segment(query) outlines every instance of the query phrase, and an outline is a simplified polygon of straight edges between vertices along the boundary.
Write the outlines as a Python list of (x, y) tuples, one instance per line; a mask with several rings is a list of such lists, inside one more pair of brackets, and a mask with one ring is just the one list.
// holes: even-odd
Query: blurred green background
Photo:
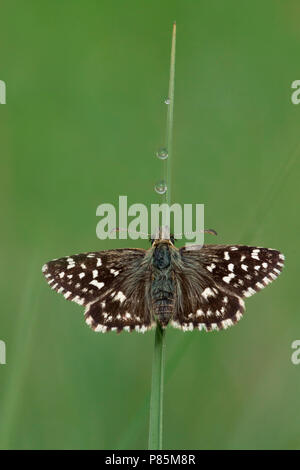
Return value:
[(287, 257), (285, 272), (275, 283), (246, 302), (246, 315), (238, 325), (223, 332), (206, 334), (202, 332), (184, 333), (168, 328), (165, 399), (164, 449), (300, 448), (299, 366), (291, 364), (291, 342), (300, 337), (298, 286), (299, 182), (299, 129), (300, 107), (291, 104), (291, 82), (300, 78), (299, 59), (300, 44), (299, 1), (244, 1), (136, 1), (5, 0), (0, 3), (0, 78), (7, 84), (7, 105), (0, 105), (1, 199), (1, 299), (0, 338), (7, 343), (7, 365), (0, 365), (0, 447), (27, 449), (69, 448), (131, 449), (147, 447), (148, 411), (154, 332), (146, 334), (96, 334), (84, 324), (82, 308), (50, 290), (42, 276), (41, 266), (50, 259), (81, 252), (129, 246), (148, 247), (145, 241), (96, 239), (96, 207), (103, 202), (117, 203), (119, 195), (128, 195), (128, 204), (160, 202), (152, 187), (160, 177), (161, 163), (153, 155), (164, 142), (171, 31), (174, 18), (177, 22), (177, 47), (172, 202), (205, 204), (205, 226), (218, 230), (218, 239), (207, 236), (206, 243), (244, 243), (281, 249)]

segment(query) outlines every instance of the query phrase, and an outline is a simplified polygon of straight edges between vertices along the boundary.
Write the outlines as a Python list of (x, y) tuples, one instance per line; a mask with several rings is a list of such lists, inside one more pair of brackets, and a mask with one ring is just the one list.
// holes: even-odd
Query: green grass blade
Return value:
[[(164, 380), (165, 332), (157, 322), (155, 337), (152, 376), (152, 380), (150, 404), (149, 442), (149, 450), (162, 450), (163, 419), (163, 402)], [(175, 74), (175, 61), (176, 39), (176, 23), (174, 22), (173, 26), (171, 52), (168, 103), (166, 134), (166, 141), (168, 157), (164, 164), (165, 179), (167, 187), (165, 198), (167, 204), (171, 205), (171, 164), (172, 142), (173, 120), (174, 98)]]
[(166, 201), (170, 206), (171, 202), (171, 178), (172, 144), (173, 125), (174, 105), (174, 100), (175, 78), (175, 67), (176, 45), (176, 25), (175, 21), (173, 25), (171, 50), (170, 71), (169, 81), (168, 102), (167, 122), (166, 131), (166, 144), (168, 153), (168, 157), (165, 161), (166, 173), (165, 175), (166, 185), (167, 183)]
[(165, 329), (164, 331), (158, 323), (157, 325), (155, 335), (154, 353), (153, 358), (152, 381), (151, 391), (150, 410), (149, 437), (149, 444), (148, 446), (149, 450), (161, 450), (162, 448), (163, 411), (163, 400), (164, 378), (165, 344)]

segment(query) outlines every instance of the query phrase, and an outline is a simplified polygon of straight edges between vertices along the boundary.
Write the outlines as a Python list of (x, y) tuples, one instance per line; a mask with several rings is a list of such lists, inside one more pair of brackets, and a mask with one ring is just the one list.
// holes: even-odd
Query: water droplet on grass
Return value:
[(157, 193), (161, 195), (165, 194), (167, 190), (167, 186), (165, 182), (165, 181), (161, 180), (163, 181), (158, 182), (155, 186), (155, 188), (154, 188)]
[(164, 160), (168, 158), (168, 150), (165, 148), (161, 148), (157, 151), (156, 155), (159, 159)]

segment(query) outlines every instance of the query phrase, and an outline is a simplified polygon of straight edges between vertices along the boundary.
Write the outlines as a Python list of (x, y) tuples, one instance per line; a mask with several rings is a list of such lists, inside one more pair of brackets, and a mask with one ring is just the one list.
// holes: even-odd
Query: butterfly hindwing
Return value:
[(172, 322), (173, 326), (184, 331), (191, 331), (194, 329), (204, 330), (208, 331), (225, 329), (230, 326), (238, 322), (242, 316), (244, 311), (244, 303), (242, 299), (236, 296), (223, 291), (215, 285), (210, 284), (210, 287), (205, 287), (194, 300), (193, 305), (188, 302), (184, 302), (184, 309), (176, 309)]

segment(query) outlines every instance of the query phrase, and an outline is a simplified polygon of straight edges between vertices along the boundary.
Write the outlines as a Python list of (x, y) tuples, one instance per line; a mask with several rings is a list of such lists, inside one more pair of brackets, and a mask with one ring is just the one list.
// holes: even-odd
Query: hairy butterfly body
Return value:
[(64, 295), (65, 298), (85, 306), (85, 318), (88, 325), (96, 331), (133, 331), (144, 332), (152, 328), (159, 322), (163, 328), (169, 324), (184, 331), (196, 329), (209, 331), (224, 329), (234, 324), (242, 317), (244, 310), (244, 299), (262, 289), (279, 276), (284, 264), (284, 256), (277, 250), (241, 245), (204, 245), (201, 249), (191, 250), (184, 247), (179, 249), (175, 247), (172, 239), (156, 239), (149, 250), (135, 249), (121, 249), (87, 253), (66, 257), (51, 261), (43, 266), (43, 273), (51, 288)]

